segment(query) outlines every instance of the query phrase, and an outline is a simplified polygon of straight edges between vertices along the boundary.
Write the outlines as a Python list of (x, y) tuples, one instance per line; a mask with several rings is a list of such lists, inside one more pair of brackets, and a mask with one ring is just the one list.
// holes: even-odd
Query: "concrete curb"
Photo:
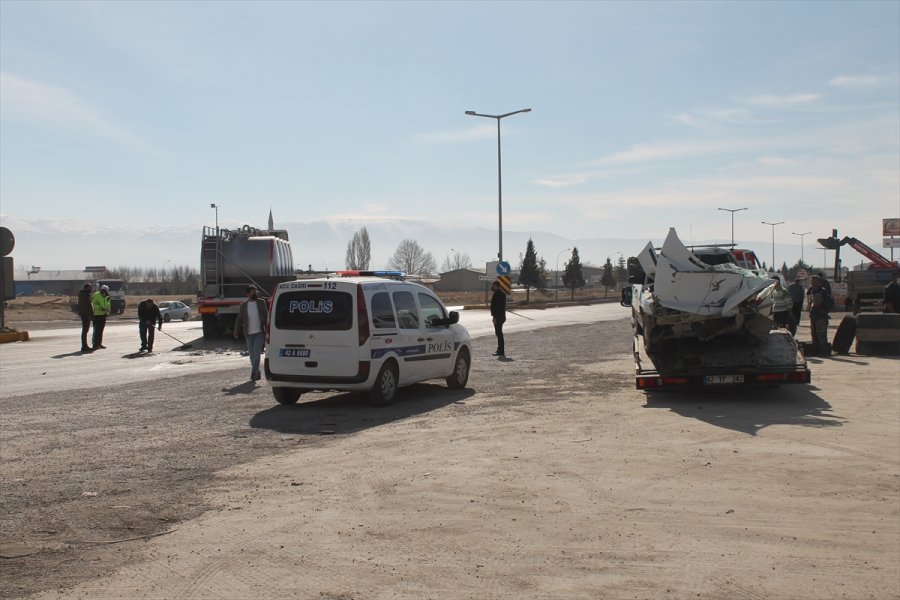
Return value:
[(29, 341), (29, 335), (27, 331), (22, 331), (20, 332), (10, 332), (0, 333), (0, 343), (7, 343), (19, 341)]

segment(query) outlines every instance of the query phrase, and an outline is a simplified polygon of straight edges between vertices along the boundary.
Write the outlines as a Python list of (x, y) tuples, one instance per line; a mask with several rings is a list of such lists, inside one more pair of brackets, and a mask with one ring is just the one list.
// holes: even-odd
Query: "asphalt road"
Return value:
[[(140, 345), (136, 323), (108, 325), (104, 332), (104, 344), (108, 348), (89, 354), (80, 353), (80, 328), (49, 329), (30, 332), (30, 342), (0, 345), (0, 392), (6, 397), (53, 391), (80, 390), (187, 375), (193, 373), (230, 370), (249, 365), (242, 342), (226, 339), (207, 341), (202, 338), (202, 329), (199, 321), (165, 323), (162, 332), (157, 331), (153, 354), (136, 356)], [(510, 312), (504, 331), (510, 333), (578, 323), (591, 323), (626, 318), (629, 311), (614, 302), (601, 304), (552, 308), (540, 310), (514, 310)], [(474, 338), (492, 334), (494, 330), (487, 310), (462, 310), (460, 320)], [(181, 351), (181, 341), (192, 347)], [(166, 332), (180, 341), (167, 337)]]

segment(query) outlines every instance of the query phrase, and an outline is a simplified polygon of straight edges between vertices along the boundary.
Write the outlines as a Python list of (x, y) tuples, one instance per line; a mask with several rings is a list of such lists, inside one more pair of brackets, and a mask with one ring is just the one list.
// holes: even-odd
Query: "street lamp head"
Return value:
[(464, 114), (469, 115), (475, 115), (476, 113), (475, 111), (469, 110), (464, 112), (466, 113)]
[(215, 203), (211, 203), (210, 206), (210, 208), (217, 208), (217, 205)]

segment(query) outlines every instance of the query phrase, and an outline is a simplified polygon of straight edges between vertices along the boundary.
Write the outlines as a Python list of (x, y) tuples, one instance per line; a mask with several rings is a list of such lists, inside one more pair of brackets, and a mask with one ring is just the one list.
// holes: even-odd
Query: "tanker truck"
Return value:
[(202, 319), (203, 335), (206, 339), (233, 334), (235, 321), (240, 305), (246, 298), (246, 287), (251, 284), (256, 285), (262, 298), (269, 299), (279, 283), (295, 279), (292, 253), (287, 230), (266, 229), (260, 230), (247, 224), (237, 230), (209, 227), (203, 227), (201, 250), (201, 289), (198, 293), (197, 307)]

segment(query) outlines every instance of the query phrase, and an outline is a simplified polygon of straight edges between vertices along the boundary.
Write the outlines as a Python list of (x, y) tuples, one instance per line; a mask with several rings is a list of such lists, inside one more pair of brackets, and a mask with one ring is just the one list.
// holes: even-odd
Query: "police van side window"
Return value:
[(397, 321), (401, 329), (419, 329), (419, 319), (418, 310), (411, 292), (398, 291), (393, 293), (393, 300), (396, 307)]
[(431, 326), (435, 320), (441, 320), (446, 319), (446, 315), (444, 309), (438, 301), (430, 295), (423, 293), (418, 294), (419, 301), (422, 311), (422, 316), (426, 325)]
[(373, 325), (377, 329), (396, 329), (396, 321), (393, 307), (391, 303), (390, 297), (387, 292), (377, 292), (372, 298), (371, 304)]

